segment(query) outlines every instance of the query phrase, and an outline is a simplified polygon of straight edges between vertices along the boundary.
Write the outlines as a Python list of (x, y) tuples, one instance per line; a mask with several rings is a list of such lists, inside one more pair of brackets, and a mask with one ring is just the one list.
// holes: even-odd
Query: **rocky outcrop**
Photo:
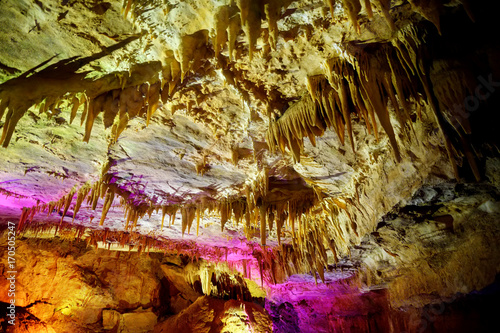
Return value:
[(234, 300), (225, 301), (218, 299), (212, 299), (204, 296), (175, 316), (169, 318), (155, 327), (154, 332), (159, 333), (180, 332), (184, 333), (193, 332), (199, 333), (218, 332), (272, 332), (271, 320), (262, 307), (250, 302), (245, 302)]
[[(169, 320), (184, 320), (182, 313), (191, 311), (194, 304), (210, 303), (210, 307), (221, 310), (217, 315), (223, 326), (232, 325), (229, 313), (248, 310), (248, 317), (241, 320), (244, 324), (249, 321), (256, 327), (269, 324), (267, 317), (263, 310), (250, 302), (253, 298), (243, 277), (226, 267), (215, 270), (213, 266), (201, 260), (193, 264), (186, 256), (171, 256), (160, 253), (144, 253), (106, 250), (88, 247), (85, 242), (64, 240), (58, 237), (50, 239), (18, 239), (16, 243), (16, 307), (18, 324), (16, 330), (24, 327), (29, 331), (41, 326), (49, 332), (80, 332), (99, 331), (122, 332), (151, 332), (156, 325), (159, 317), (166, 318), (181, 313)], [(9, 283), (6, 279), (7, 265), (2, 263), (0, 280), (1, 302), (6, 305), (10, 300), (8, 296)], [(1, 247), (2, 257), (6, 257), (7, 248), (4, 236)], [(12, 327), (3, 322), (2, 327), (10, 332)], [(222, 298), (234, 300), (226, 305)], [(200, 278), (208, 274), (207, 280), (202, 282)], [(237, 280), (242, 284), (236, 292)], [(208, 296), (202, 298), (204, 291)], [(211, 295), (220, 299), (207, 297)]]

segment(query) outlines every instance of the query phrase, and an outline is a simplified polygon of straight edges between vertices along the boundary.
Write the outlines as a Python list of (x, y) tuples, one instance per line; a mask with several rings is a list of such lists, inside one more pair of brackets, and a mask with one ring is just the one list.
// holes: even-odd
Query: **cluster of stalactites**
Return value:
[(162, 102), (165, 103), (170, 99), (176, 86), (180, 80), (180, 71), (178, 62), (171, 58), (172, 61), (166, 63), (163, 69), (163, 79), (153, 83), (144, 83), (136, 86), (132, 86), (125, 88), (111, 90), (91, 99), (84, 94), (80, 94), (80, 98), (73, 97), (72, 101), (73, 105), (71, 111), (70, 124), (74, 119), (81, 104), (83, 107), (81, 118), (81, 125), (85, 124), (85, 131), (84, 142), (89, 141), (94, 121), (101, 112), (103, 115), (103, 123), (105, 128), (111, 127), (112, 138), (114, 143), (118, 139), (120, 135), (127, 126), (129, 121), (136, 117), (144, 117), (148, 126), (151, 118), (154, 114)]
[(311, 208), (317, 204), (317, 198), (313, 192), (298, 194), (282, 200), (273, 199), (272, 193), (269, 192), (269, 170), (265, 167), (259, 174), (254, 182), (246, 185), (244, 192), (241, 196), (219, 199), (214, 206), (217, 214), (220, 218), (221, 228), (222, 233), (228, 221), (233, 221), (233, 225), (237, 227), (242, 223), (244, 232), (249, 241), (254, 237), (255, 231), (259, 231), (260, 242), (262, 246), (266, 246), (266, 241), (269, 233), (274, 232), (275, 226), (278, 243), (281, 244), (281, 237), (287, 232), (295, 236), (295, 219), (303, 214), (308, 214)]
[[(393, 19), (390, 13), (391, 5), (391, 0), (341, 0), (341, 3), (349, 19), (355, 30), (359, 33), (362, 31), (359, 23), (360, 19), (360, 14), (363, 9), (369, 19), (373, 18), (374, 9), (379, 12), (383, 16), (391, 30), (395, 31), (396, 27)], [(440, 34), (441, 33), (440, 22), (440, 16), (443, 5), (443, 0), (408, 0), (411, 6), (411, 10), (419, 14), (427, 20), (434, 24)], [(471, 10), (471, 5), (470, 0), (460, 0), (470, 18), (474, 21), (474, 16)], [(335, 0), (325, 0), (329, 7), (333, 19), (334, 17), (334, 12), (337, 1)]]
[[(244, 279), (248, 278), (246, 274), (247, 268), (252, 267), (248, 263), (249, 259), (245, 259), (242, 263), (243, 269), (243, 274), (236, 270), (232, 264), (226, 260), (226, 264), (222, 263), (213, 263), (201, 262), (195, 267), (186, 266), (184, 273), (185, 278), (193, 287), (196, 285), (201, 285), (201, 292), (206, 295), (222, 298), (229, 296), (230, 297), (248, 301), (252, 301), (252, 296)], [(251, 272), (251, 268), (247, 270)]]
[(275, 200), (270, 203), (269, 182), (269, 176), (266, 168), (262, 171), (255, 183), (246, 187), (244, 196), (235, 198), (223, 198), (217, 201), (207, 197), (202, 197), (192, 203), (178, 204), (156, 204), (152, 202), (138, 201), (131, 193), (120, 189), (118, 185), (111, 182), (112, 175), (106, 173), (106, 165), (101, 179), (93, 183), (88, 182), (79, 188), (74, 187), (59, 200), (36, 205), (30, 208), (24, 208), (19, 223), (19, 230), (23, 230), (33, 219), (35, 214), (45, 211), (49, 214), (55, 211), (61, 214), (61, 225), (71, 206), (73, 222), (84, 201), (94, 211), (97, 207), (100, 199), (102, 203), (102, 210), (99, 225), (103, 227), (108, 212), (114, 203), (115, 198), (119, 197), (119, 206), (123, 207), (124, 215), (124, 230), (135, 230), (139, 220), (147, 214), (151, 217), (152, 214), (162, 212), (161, 229), (163, 229), (166, 215), (169, 215), (169, 225), (173, 225), (176, 218), (177, 212), (181, 211), (182, 229), (182, 234), (189, 233), (196, 218), (196, 236), (199, 232), (200, 223), (207, 214), (215, 213), (220, 219), (222, 232), (227, 222), (233, 220), (237, 228), (244, 218), (244, 232), (249, 240), (253, 238), (254, 230), (260, 230), (261, 245), (266, 245), (266, 239), (269, 232), (273, 232), (275, 225), (279, 244), (281, 242), (282, 234), (288, 232), (295, 238), (296, 232), (296, 223), (303, 215), (307, 215), (312, 207), (317, 204), (317, 198), (313, 192), (283, 200)]
[[(212, 33), (212, 43), (216, 56), (227, 46), (229, 59), (232, 61), (235, 57), (234, 53), (237, 38), (242, 29), (245, 34), (248, 47), (248, 55), (250, 60), (252, 60), (257, 40), (261, 35), (261, 25), (263, 20), (267, 20), (268, 26), (268, 43), (273, 51), (276, 49), (278, 34), (279, 33), (277, 23), (281, 17), (283, 8), (285, 8), (293, 1), (289, 0), (236, 0), (227, 5), (222, 5), (216, 8), (213, 19), (214, 25)], [(187, 45), (193, 47), (192, 43), (187, 43)]]
[[(30, 208), (23, 208), (23, 209), (18, 226), (18, 230), (23, 230), (32, 222), (35, 215), (42, 212), (47, 212), (47, 216), (55, 211), (61, 214), (60, 224), (62, 224), (65, 216), (67, 216), (68, 211), (73, 205), (72, 222), (74, 222), (76, 216), (84, 202), (95, 210), (99, 199), (104, 199), (100, 224), (103, 225), (107, 213), (111, 207), (115, 196), (116, 190), (115, 186), (110, 186), (106, 183), (100, 180), (92, 184), (88, 182), (78, 188), (76, 185), (65, 195), (57, 201), (51, 201), (48, 203), (40, 203)], [(74, 199), (76, 194), (76, 202)]]
[[(293, 0), (236, 0), (216, 7), (213, 18), (214, 26), (211, 33), (212, 37), (212, 45), (217, 56), (227, 45), (230, 60), (234, 59), (235, 44), (238, 36), (242, 29), (245, 34), (248, 46), (248, 54), (251, 61), (257, 40), (261, 35), (261, 27), (262, 21), (266, 20), (268, 25), (268, 44), (275, 51), (279, 32), (277, 22), (281, 18), (283, 9), (287, 7)], [(130, 12), (134, 12), (135, 7), (141, 6), (140, 2), (136, 0), (125, 0), (123, 4), (123, 11), (126, 18)], [(181, 43), (182, 50), (182, 45), (189, 47), (192, 53), (197, 52), (198, 48), (194, 44), (192, 39), (188, 35), (187, 40), (183, 37)], [(179, 61), (183, 64), (181, 51), (177, 57)], [(192, 60), (186, 56), (186, 65)], [(202, 33), (202, 30), (197, 33)]]
[[(236, 3), (239, 9), (240, 13), (241, 26), (246, 34), (249, 51), (249, 59), (252, 59), (256, 42), (261, 33), (261, 21), (267, 18), (269, 34), (268, 35), (268, 42), (272, 49), (275, 50), (277, 42), (278, 30), (277, 22), (281, 17), (282, 9), (287, 7), (292, 1), (288, 0), (261, 0), (257, 1), (251, 0), (237, 0)], [(229, 51), (231, 57), (231, 50), (234, 49), (234, 42), (235, 36), (229, 35)], [(229, 21), (227, 32), (230, 32), (231, 30), (236, 31), (236, 26), (231, 26), (231, 22)]]
[[(253, 252), (258, 262), (261, 279), (275, 284), (279, 276), (286, 276), (307, 272), (317, 272), (324, 281), (324, 272), (330, 264), (337, 261), (339, 257), (348, 253), (352, 230), (356, 233), (357, 226), (351, 217), (350, 209), (357, 209), (349, 199), (328, 199), (319, 205), (316, 196), (300, 198), (270, 203), (265, 201), (266, 197), (259, 197), (262, 189), (256, 187), (256, 191), (247, 190), (246, 199), (223, 199), (217, 202), (204, 198), (197, 203), (183, 206), (175, 205), (150, 206), (142, 205), (134, 207), (122, 192), (121, 203), (125, 208), (126, 227), (124, 232), (104, 230), (91, 230), (86, 242), (96, 247), (98, 242), (111, 245), (110, 239), (121, 246), (138, 246), (139, 252), (155, 248), (181, 253), (179, 249), (188, 247), (173, 242), (167, 242), (133, 232), (138, 220), (146, 214), (162, 212), (162, 229), (165, 217), (169, 215), (170, 225), (174, 223), (177, 212), (181, 210), (182, 220), (182, 232), (189, 231), (196, 217), (197, 223), (197, 232), (204, 214), (215, 212), (221, 219), (221, 230), (230, 219), (238, 225), (244, 219), (244, 229), (249, 241), (254, 237), (252, 231), (260, 229), (262, 250)], [(100, 181), (93, 184), (87, 183), (79, 189), (74, 188), (58, 201), (23, 210), (19, 225), (19, 231), (36, 230), (37, 226), (26, 222), (31, 222), (35, 214), (44, 211), (62, 213), (61, 222), (58, 227), (62, 227), (64, 217), (76, 194), (73, 220), (84, 201), (95, 210), (98, 199), (105, 199), (100, 224), (104, 222), (107, 212), (113, 201), (116, 187)], [(275, 226), (280, 248), (266, 250), (266, 234), (272, 232)], [(351, 224), (348, 228), (340, 223), (339, 215), (342, 211), (349, 217)], [(247, 264), (244, 268), (244, 277), (251, 278), (251, 270)], [(292, 239), (292, 244), (281, 243), (282, 235)], [(188, 252), (183, 254), (198, 258), (201, 254)], [(223, 260), (224, 251), (219, 251), (218, 260)], [(86, 231), (78, 229), (79, 239)], [(331, 250), (331, 256), (326, 253)], [(227, 248), (225, 254), (227, 262)]]
[[(342, 0), (341, 2), (344, 9), (355, 30), (359, 33), (361, 32), (359, 21), (359, 15), (363, 6), (369, 19), (373, 19), (373, 8), (374, 8), (381, 12), (389, 27), (393, 30), (395, 30), (394, 22), (390, 14), (390, 0)], [(331, 12), (332, 18), (334, 18), (334, 11), (337, 0), (326, 0)]]
[(125, 72), (115, 73), (94, 81), (85, 79), (79, 74), (74, 74), (62, 85), (58, 82), (42, 77), (38, 77), (37, 73), (28, 77), (21, 77), (7, 82), (0, 89), (0, 120), (5, 115), (5, 121), (0, 139), (0, 144), (7, 148), (17, 123), (30, 107), (38, 108), (39, 114), (53, 114), (47, 111), (67, 107), (71, 109), (69, 123), (73, 122), (77, 115), (79, 109), (81, 109), (81, 125), (85, 125), (84, 142), (89, 141), (95, 119), (103, 112), (103, 123), (106, 128), (112, 127), (112, 137), (115, 142), (131, 119), (138, 116), (145, 116), (147, 125), (162, 101), (165, 102), (170, 99), (181, 80), (181, 66), (173, 56), (165, 60), (160, 75), (152, 72), (158, 64), (143, 64), (132, 69), (130, 73)]
[[(292, 153), (295, 161), (300, 161), (300, 154), (303, 149), (303, 138), (307, 136), (315, 146), (315, 136), (321, 136), (327, 128), (333, 128), (344, 145), (346, 130), (354, 152), (356, 146), (352, 128), (351, 114), (357, 114), (359, 119), (363, 121), (369, 133), (373, 133), (378, 140), (377, 122), (375, 115), (388, 137), (396, 158), (400, 161), (400, 154), (395, 132), (389, 114), (388, 102), (390, 101), (402, 131), (403, 139), (409, 141), (413, 129), (411, 117), (412, 110), (416, 110), (417, 117), (421, 120), (421, 108), (425, 105), (429, 106), (442, 133), (448, 156), (458, 179), (458, 172), (455, 153), (459, 151), (472, 151), (465, 135), (471, 131), (467, 119), (458, 114), (453, 114), (453, 105), (459, 105), (474, 84), (460, 73), (446, 78), (447, 86), (443, 86), (442, 82), (433, 87), (430, 80), (423, 48), (423, 43), (414, 27), (400, 33), (391, 43), (369, 45), (370, 52), (359, 50), (350, 55), (330, 59), (324, 63), (325, 74), (306, 78), (309, 93), (289, 109), (277, 120), (271, 122), (266, 137), (270, 150), (275, 151), (278, 147), (283, 153), (287, 147)], [(453, 147), (444, 125), (444, 118), (452, 125), (462, 142), (462, 147)], [(479, 175), (473, 154), (465, 154), (477, 180)], [(438, 106), (433, 100), (439, 101)]]
[(267, 135), (267, 141), (272, 151), (278, 148), (284, 153), (286, 147), (292, 152), (295, 161), (300, 162), (300, 154), (303, 149), (303, 138), (307, 136), (315, 147), (315, 136), (321, 136), (327, 128), (333, 128), (343, 145), (345, 142), (345, 132), (347, 132), (352, 150), (357, 150), (353, 133), (351, 115), (356, 113), (359, 119), (363, 121), (368, 131), (378, 139), (376, 115), (388, 137), (396, 158), (400, 161), (400, 154), (394, 130), (389, 117), (388, 101), (393, 105), (398, 120), (407, 135), (411, 129), (411, 106), (414, 102), (419, 110), (422, 100), (421, 68), (417, 64), (409, 61), (418, 44), (401, 44), (396, 47), (388, 45), (380, 45), (376, 53), (361, 52), (352, 57), (338, 57), (330, 59), (324, 63), (325, 74), (306, 78), (309, 93), (287, 111), (276, 121), (271, 122)]
[[(203, 246), (192, 241), (172, 240), (163, 237), (157, 238), (131, 231), (130, 232), (114, 231), (106, 229), (102, 230), (93, 230), (72, 226), (64, 226), (59, 232), (66, 228), (68, 234), (79, 235), (78, 240), (84, 235), (87, 244), (95, 247), (106, 246), (110, 249), (112, 245), (120, 248), (137, 249), (138, 253), (154, 251), (162, 251), (169, 254), (183, 255), (189, 258), (191, 262), (198, 262), (202, 257), (211, 263), (204, 263), (202, 272), (198, 271), (188, 271), (186, 278), (194, 285), (196, 280), (200, 282), (204, 294), (222, 296), (222, 285), (236, 284), (243, 287), (247, 284), (242, 278), (251, 280), (255, 278), (254, 268), (257, 263), (261, 281), (270, 284), (282, 283), (286, 277), (285, 272), (286, 262), (282, 259), (290, 258), (294, 255), (290, 248), (287, 249), (287, 255), (282, 255), (283, 248), (262, 247), (254, 243), (246, 243), (250, 250), (249, 254), (238, 248)], [(236, 262), (228, 261), (229, 255), (241, 255), (246, 254), (251, 256)], [(231, 281), (227, 280), (227, 276), (217, 276), (217, 272), (232, 275)], [(243, 290), (245, 297), (249, 297), (247, 287)]]
[(7, 198), (12, 197), (18, 199), (26, 199), (30, 197), (24, 195), (9, 191), (2, 188), (0, 188), (0, 195), (2, 195), (6, 197)]
[[(217, 56), (227, 43), (229, 59), (233, 61), (236, 40), (241, 30), (245, 33), (248, 49), (249, 60), (252, 59), (257, 40), (261, 35), (261, 27), (262, 21), (267, 21), (268, 28), (267, 43), (272, 50), (276, 50), (279, 31), (277, 22), (282, 18), (283, 11), (294, 1), (291, 0), (236, 0), (216, 7), (213, 18), (214, 25), (212, 29), (212, 45)], [(359, 33), (361, 32), (360, 22), (360, 14), (363, 9), (369, 19), (373, 18), (374, 12), (379, 12), (393, 32), (397, 29), (390, 13), (391, 5), (391, 0), (340, 0), (341, 4), (355, 30)], [(440, 32), (440, 15), (443, 4), (441, 0), (409, 0), (411, 9), (433, 23)], [(140, 2), (136, 0), (124, 0), (123, 9), (125, 16), (134, 11), (134, 6), (140, 6)], [(337, 0), (325, 0), (325, 4), (329, 7), (333, 19), (335, 19), (334, 13)], [(470, 17), (474, 19), (470, 6), (469, 0), (461, 0), (464, 7)], [(185, 44), (195, 50), (193, 43), (182, 40), (181, 45)], [(178, 56), (179, 62), (184, 63)]]

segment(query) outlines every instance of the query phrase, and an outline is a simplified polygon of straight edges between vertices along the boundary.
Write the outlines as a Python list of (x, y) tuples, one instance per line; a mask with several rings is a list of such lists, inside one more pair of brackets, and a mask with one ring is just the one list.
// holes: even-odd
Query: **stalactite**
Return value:
[(160, 82), (151, 85), (150, 88), (148, 98), (148, 102), (147, 121), (147, 125), (149, 125), (151, 117), (153, 116), (157, 109), (159, 105), (160, 93)]
[(201, 207), (198, 205), (196, 208), (196, 236), (200, 235), (199, 234), (199, 229), (202, 212), (201, 211)]
[(116, 116), (119, 111), (119, 97), (122, 90), (114, 89), (116, 90), (109, 91), (106, 95), (105, 100), (103, 104), (103, 123), (105, 128), (109, 128), (114, 124)]
[(30, 208), (24, 207), (23, 207), (22, 211), (18, 224), (18, 230), (23, 230), (25, 224), (29, 216), (30, 210)]
[(360, 33), (360, 28), (358, 20), (358, 15), (361, 9), (361, 5), (359, 0), (342, 0), (345, 11), (347, 11), (350, 20), (353, 26), (358, 33)]
[(180, 64), (181, 76), (181, 82), (183, 82), (186, 74), (190, 71), (198, 69), (199, 63), (203, 58), (206, 54), (206, 46), (208, 42), (208, 34), (206, 30), (201, 30), (189, 35), (183, 35), (181, 39), (180, 43), (178, 47), (174, 52), (175, 56), (177, 60)]
[(65, 216), (72, 202), (74, 195), (76, 191), (76, 186), (74, 186), (66, 196), (61, 199), (64, 201), (64, 210), (63, 210), (60, 223), (62, 223)]
[(234, 53), (236, 41), (238, 35), (241, 29), (241, 22), (240, 13), (238, 13), (238, 8), (235, 6), (230, 6), (228, 15), (229, 19), (227, 30), (228, 40), (228, 48), (229, 58), (232, 62), (234, 59)]
[(163, 230), (165, 215), (166, 215), (168, 206), (164, 205), (162, 207), (162, 215), (161, 226), (161, 230)]
[(85, 129), (85, 135), (83, 140), (84, 142), (88, 142), (89, 141), (94, 122), (100, 112), (102, 112), (103, 108), (103, 104), (107, 94), (103, 94), (90, 101), (87, 113)]
[(390, 5), (391, 1), (389, 0), (375, 0), (375, 3), (382, 13), (391, 30), (394, 31), (396, 30), (394, 23), (390, 14)]
[(246, 209), (245, 205), (242, 201), (238, 200), (233, 202), (232, 202), (231, 206), (235, 221), (236, 221), (236, 225), (238, 226)]
[(284, 1), (269, 1), (264, 4), (264, 11), (268, 22), (269, 36), (269, 43), (272, 50), (276, 50), (278, 31), (277, 21), (278, 21), (281, 15), (281, 10), (285, 5)]
[(366, 12), (367, 12), (367, 16), (371, 19), (373, 18), (373, 13), (372, 6), (370, 0), (364, 0), (364, 4)]
[(475, 23), (475, 16), (472, 9), (472, 2), (469, 0), (460, 0), (467, 14), (473, 23), (474, 21)]
[(103, 225), (108, 212), (111, 207), (112, 204), (115, 196), (115, 192), (112, 190), (108, 188), (104, 201), (101, 218), (99, 224), (101, 226)]
[(224, 227), (226, 223), (231, 217), (231, 206), (227, 199), (226, 200), (222, 200), (219, 204), (219, 210), (221, 226), (221, 232), (225, 231), (224, 230)]
[(252, 60), (253, 56), (254, 49), (257, 39), (260, 35), (261, 29), (261, 19), (263, 14), (261, 6), (260, 1), (246, 0), (237, 0), (236, 3), (240, 11), (241, 25), (244, 31), (247, 38), (249, 60)]
[(10, 97), (8, 96), (3, 96), (3, 95), (0, 91), (0, 120), (2, 119), (5, 112), (8, 108), (9, 107), (9, 103)]
[(228, 34), (227, 30), (229, 25), (229, 16), (230, 6), (221, 6), (217, 8), (217, 9), (214, 15), (215, 27), (215, 40), (212, 42), (216, 56), (220, 53), (228, 39)]
[(266, 245), (266, 238), (267, 232), (266, 228), (267, 210), (267, 205), (262, 205), (259, 207), (260, 221), (260, 231), (261, 245), (264, 246)]
[(134, 1), (135, 0), (124, 0), (123, 7), (122, 6), (123, 10), (124, 16), (126, 19), (131, 8)]
[(440, 35), (441, 34), (440, 21), (440, 11), (443, 3), (439, 0), (409, 0), (413, 10), (420, 14), (435, 25)]
[(196, 211), (196, 207), (194, 206), (190, 206), (185, 208), (181, 208), (182, 222), (182, 235), (184, 235), (186, 229), (188, 229), (188, 234), (190, 231), (190, 229), (192, 225), (193, 219), (194, 221)]
[[(77, 112), (81, 104), (81, 102), (79, 98), (75, 94), (72, 100), (72, 107), (70, 117), (70, 124), (72, 124), (73, 120), (76, 118)], [(83, 99), (83, 94), (82, 97)], [(0, 117), (1, 119), (1, 115)]]
[(178, 207), (176, 206), (172, 206), (172, 212), (170, 216), (170, 225), (174, 225), (174, 222), (176, 218), (177, 210), (178, 212)]
[(349, 107), (349, 103), (345, 81), (343, 80), (342, 79), (340, 86), (340, 95), (339, 93), (342, 110), (342, 112), (346, 126), (347, 133), (348, 133), (351, 144), (351, 146), (354, 153), (355, 151), (355, 146), (354, 139), (352, 131), (351, 116), (351, 111)]
[(203, 154), (201, 158), (196, 163), (195, 167), (197, 174), (203, 176), (210, 168), (208, 164), (207, 163), (207, 155), (205, 154)]
[(2, 135), (0, 138), (0, 143), (5, 149), (9, 145), (12, 135), (16, 126), (18, 122), (24, 114), (25, 110), (13, 107), (10, 104), (7, 113), (5, 117), (5, 121), (3, 127)]
[(332, 19), (335, 19), (334, 15), (334, 11), (336, 2), (336, 0), (325, 0), (325, 1), (329, 7), (330, 13), (332, 17)]

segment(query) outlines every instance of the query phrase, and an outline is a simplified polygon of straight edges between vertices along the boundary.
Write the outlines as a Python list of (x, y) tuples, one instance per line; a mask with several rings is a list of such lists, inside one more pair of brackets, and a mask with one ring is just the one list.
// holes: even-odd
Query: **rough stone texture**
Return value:
[[(113, 308), (125, 312), (140, 308), (156, 308), (160, 306), (159, 293), (161, 284), (157, 276), (158, 270), (155, 266), (155, 261), (151, 259), (141, 258), (136, 254), (120, 253), (112, 253), (105, 250), (87, 250), (83, 244), (55, 240), (50, 241), (33, 239), (28, 241), (17, 241), (17, 252), (16, 305), (25, 309), (40, 321), (60, 330), (83, 332), (101, 326), (103, 308)], [(7, 285), (4, 274), (1, 281), (2, 292), (2, 301), (7, 303)], [(124, 260), (117, 259), (117, 254), (125, 256)], [(5, 245), (1, 252), (6, 253)], [(2, 271), (6, 271), (5, 265)]]
[[(57, 237), (46, 239), (32, 238), (18, 239), (16, 243), (16, 303), (19, 322), (28, 328), (46, 327), (48, 331), (62, 331), (81, 332), (111, 330), (118, 332), (151, 332), (156, 325), (158, 316), (169, 317), (182, 312), (201, 299), (210, 300), (213, 307), (222, 306), (219, 321), (223, 321), (222, 328), (240, 324), (232, 322), (232, 313), (244, 312), (245, 304), (250, 309), (247, 316), (257, 316), (254, 311), (264, 311), (249, 302), (253, 299), (244, 278), (236, 271), (221, 263), (215, 266), (202, 260), (192, 264), (186, 256), (174, 256), (157, 253), (141, 254), (137, 252), (113, 251), (88, 247), (85, 242), (66, 240)], [(8, 291), (10, 283), (6, 280), (8, 265), (2, 261), (0, 284), (2, 312), (9, 301)], [(269, 320), (263, 312), (263, 318), (245, 317), (242, 325), (270, 325)], [(7, 256), (6, 234), (2, 234), (0, 249), (3, 258)], [(233, 303), (229, 302), (225, 306), (222, 298), (234, 298)], [(256, 300), (262, 295), (253, 288)], [(1, 327), (6, 330), (8, 326), (3, 322)], [(220, 299), (207, 297), (211, 295)]]
[(396, 209), (386, 216), (378, 226), (376, 231), (365, 237), (360, 246), (350, 254), (355, 257), (360, 256), (361, 263), (373, 276), (369, 274), (367, 284), (387, 283), (391, 296), (391, 304), (395, 307), (410, 306), (422, 306), (435, 296), (439, 299), (452, 296), (457, 292), (465, 294), (481, 289), (493, 283), (498, 272), (500, 254), (498, 243), (500, 238), (498, 222), (500, 218), (498, 210), (500, 204), (498, 189), (487, 184), (443, 184), (436, 187), (424, 187), (410, 200), (408, 205)]
[(178, 332), (197, 332), (195, 333), (210, 332), (268, 332), (272, 332), (270, 317), (264, 312), (263, 308), (253, 303), (233, 300), (225, 301), (218, 299), (212, 299), (205, 296), (199, 298), (197, 301), (177, 315), (171, 317), (164, 322), (157, 325), (154, 331), (159, 333)]

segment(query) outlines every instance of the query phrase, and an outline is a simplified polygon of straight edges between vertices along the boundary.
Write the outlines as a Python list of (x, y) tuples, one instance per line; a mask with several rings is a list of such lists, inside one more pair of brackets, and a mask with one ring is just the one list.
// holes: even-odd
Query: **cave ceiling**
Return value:
[(288, 246), (283, 256), (294, 254), (295, 264), (284, 273), (318, 271), (324, 280), (323, 269), (348, 254), (393, 206), (410, 198), (422, 185), (467, 179), (478, 181), (487, 178), (486, 160), (498, 150), (491, 120), (500, 75), (498, 35), (493, 37), (494, 19), (484, 2), (431, 0), (257, 1), (244, 0), (44, 1), (1, 1), (0, 34), (0, 212), (2, 219), (19, 221), (18, 228), (28, 233), (58, 228), (76, 228), (94, 244), (148, 246), (144, 239), (213, 251), (221, 247), (243, 257), (253, 245)]

